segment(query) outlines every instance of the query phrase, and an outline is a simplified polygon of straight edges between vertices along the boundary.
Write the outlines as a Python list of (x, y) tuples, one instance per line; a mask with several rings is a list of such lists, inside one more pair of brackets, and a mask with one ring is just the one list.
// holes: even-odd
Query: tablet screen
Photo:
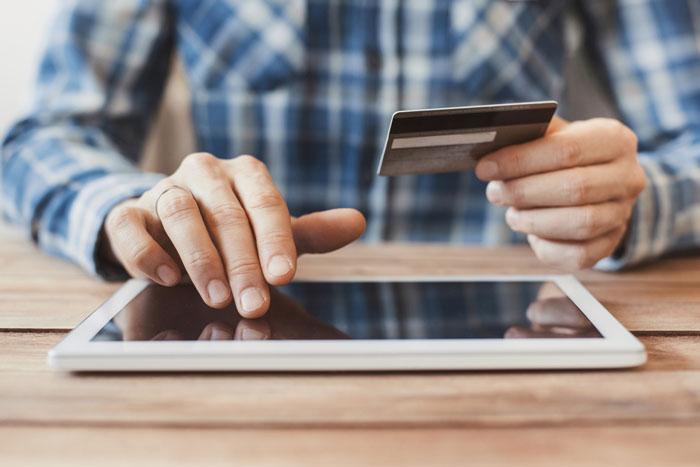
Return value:
[(182, 285), (168, 288), (153, 284), (146, 287), (121, 310), (91, 340), (98, 341), (222, 340), (355, 339), (417, 339), (598, 338), (602, 337), (578, 308), (553, 282), (475, 282), (296, 282), (280, 287), (271, 288), (271, 301), (269, 311), (264, 317), (256, 319), (242, 319), (233, 305), (223, 309), (208, 308), (203, 302), (192, 285)]

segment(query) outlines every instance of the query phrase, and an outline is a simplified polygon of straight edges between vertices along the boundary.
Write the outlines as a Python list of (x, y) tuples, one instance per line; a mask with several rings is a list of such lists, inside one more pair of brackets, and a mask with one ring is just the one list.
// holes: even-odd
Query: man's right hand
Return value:
[(251, 156), (244, 155), (230, 160), (223, 160), (207, 153), (197, 153), (187, 156), (176, 172), (137, 199), (127, 200), (114, 207), (106, 218), (103, 234), (103, 255), (119, 262), (132, 277), (148, 278), (162, 285), (171, 286), (179, 282), (184, 268), (206, 304), (216, 308), (223, 308), (233, 300), (243, 316), (253, 318), (261, 316), (267, 311), (270, 301), (268, 284), (281, 285), (290, 282), (295, 273), (297, 256), (304, 253), (322, 253), (337, 249), (357, 239), (364, 232), (365, 220), (361, 213), (352, 209), (336, 209), (314, 213), (297, 218), (290, 217), (286, 204), (263, 163)]

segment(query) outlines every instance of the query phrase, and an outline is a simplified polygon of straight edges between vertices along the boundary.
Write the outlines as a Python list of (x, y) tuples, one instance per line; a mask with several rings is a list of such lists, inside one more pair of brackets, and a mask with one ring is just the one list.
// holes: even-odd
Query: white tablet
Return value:
[(272, 289), (270, 309), (263, 319), (242, 319), (233, 305), (220, 311), (207, 307), (190, 284), (168, 288), (146, 281), (132, 279), (49, 352), (49, 364), (62, 369), (82, 371), (214, 371), (463, 370), (607, 368), (636, 366), (646, 362), (645, 348), (572, 276), (452, 276), (448, 277), (415, 277), (347, 278), (319, 281), (299, 281)]

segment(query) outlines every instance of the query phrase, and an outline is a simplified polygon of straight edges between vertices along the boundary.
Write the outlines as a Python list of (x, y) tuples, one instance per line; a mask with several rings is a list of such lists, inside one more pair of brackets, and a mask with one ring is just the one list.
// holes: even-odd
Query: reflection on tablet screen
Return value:
[(242, 319), (233, 305), (220, 310), (207, 307), (190, 284), (168, 288), (153, 284), (148, 286), (121, 310), (92, 340), (99, 341), (206, 340), (319, 339), (458, 339), (515, 338), (602, 338), (578, 307), (552, 282), (525, 282), (364, 282), (330, 283), (298, 282), (271, 289), (270, 311), (261, 319)]

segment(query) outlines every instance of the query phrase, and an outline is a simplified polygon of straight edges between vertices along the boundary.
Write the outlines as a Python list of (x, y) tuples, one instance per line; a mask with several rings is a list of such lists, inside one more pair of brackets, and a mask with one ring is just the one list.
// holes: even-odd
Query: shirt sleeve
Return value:
[(637, 134), (639, 141), (639, 160), (647, 175), (647, 186), (637, 200), (624, 242), (614, 255), (601, 261), (596, 267), (613, 270), (654, 258), (671, 251), (700, 246), (700, 4), (695, 0), (670, 0), (661, 2), (654, 0), (588, 0), (579, 2), (586, 21), (588, 39), (610, 84), (610, 88), (625, 122)]
[(136, 167), (149, 125), (154, 115), (167, 76), (173, 45), (172, 16), (164, 0), (143, 1), (139, 0), (102, 1), (77, 0), (62, 2), (42, 58), (32, 100), (23, 118), (11, 128), (2, 145), (2, 201), (5, 218), (24, 227), (29, 235), (47, 252), (76, 262), (91, 273), (107, 275), (106, 265), (97, 263), (96, 244), (105, 217), (114, 205), (128, 198), (138, 196), (152, 187), (164, 175), (140, 172)]

